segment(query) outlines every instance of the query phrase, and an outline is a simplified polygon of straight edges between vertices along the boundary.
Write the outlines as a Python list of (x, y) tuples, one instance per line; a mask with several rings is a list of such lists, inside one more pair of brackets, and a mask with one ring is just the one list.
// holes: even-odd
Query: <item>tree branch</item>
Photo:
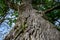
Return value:
[(51, 8), (44, 11), (45, 14), (52, 11), (52, 10), (57, 9), (58, 9), (59, 6), (60, 8), (60, 4), (56, 5)]

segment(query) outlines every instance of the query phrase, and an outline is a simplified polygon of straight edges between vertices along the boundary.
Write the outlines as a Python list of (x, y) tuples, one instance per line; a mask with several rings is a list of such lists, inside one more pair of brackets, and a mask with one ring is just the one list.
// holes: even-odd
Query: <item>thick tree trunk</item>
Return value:
[[(40, 14), (36, 13), (37, 11), (38, 10), (34, 10), (31, 6), (32, 5), (26, 5), (24, 8), (20, 9), (19, 10), (19, 17), (17, 21), (15, 26), (8, 36), (6, 36), (5, 40), (60, 40), (60, 32), (53, 26), (55, 25), (53, 25), (48, 21), (43, 18), (42, 17), (43, 14), (41, 12)], [(23, 9), (23, 10), (22, 11), (22, 9)]]

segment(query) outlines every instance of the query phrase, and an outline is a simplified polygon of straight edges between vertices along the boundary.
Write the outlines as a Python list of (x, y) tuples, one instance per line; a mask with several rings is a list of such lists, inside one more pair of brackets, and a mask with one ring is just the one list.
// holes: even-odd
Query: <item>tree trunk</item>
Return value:
[(56, 29), (54, 25), (49, 22), (49, 21), (44, 19), (42, 16), (44, 14), (40, 13), (41, 14), (35, 13), (38, 11), (34, 9), (30, 6), (32, 5), (26, 5), (24, 8), (20, 9), (19, 10), (19, 16), (15, 26), (11, 31), (9, 35), (7, 36), (6, 36), (5, 40), (60, 40), (60, 32)]

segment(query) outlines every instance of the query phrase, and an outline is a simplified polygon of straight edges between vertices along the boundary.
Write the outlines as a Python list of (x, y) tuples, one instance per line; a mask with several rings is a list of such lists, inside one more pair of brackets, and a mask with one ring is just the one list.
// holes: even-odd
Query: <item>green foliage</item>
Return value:
[(40, 4), (41, 0), (32, 0), (32, 4), (36, 4), (34, 5)]
[[(48, 19), (47, 20), (48, 20), (56, 26), (57, 30), (59, 30), (60, 31), (60, 22), (57, 20), (60, 19), (60, 9), (56, 9), (46, 14), (47, 17)], [(57, 23), (57, 25), (55, 23)], [(57, 22), (59, 22), (57, 23)], [(59, 24), (58, 24), (59, 23)]]
[(0, 16), (4, 16), (8, 8), (7, 5), (6, 5), (4, 0), (0, 0)]
[(16, 4), (20, 5), (22, 0), (11, 0), (11, 2)]
[[(4, 20), (2, 19), (1, 18), (3, 18), (8, 14), (6, 12), (10, 11), (9, 10), (9, 9), (6, 3), (5, 4), (5, 0), (0, 0), (0, 18), (1, 20)], [(8, 23), (11, 27), (12, 23), (15, 23), (18, 16), (18, 12), (16, 11), (11, 15), (12, 16), (10, 17), (15, 16), (15, 18), (9, 18), (5, 19), (10, 21)], [(16, 2), (14, 1), (19, 2), (19, 0), (18, 0), (11, 0), (11, 2)]]
[(11, 15), (14, 16), (18, 17), (18, 12), (16, 11)]
[(8, 23), (11, 28), (12, 22), (11, 18)]
[(18, 13), (19, 12), (15, 11), (14, 12), (11, 16), (11, 18), (8, 18), (9, 22), (8, 23), (10, 26), (11, 28), (12, 23), (16, 23), (18, 15)]
[(33, 0), (32, 3), (33, 8), (39, 10), (45, 10), (52, 7), (53, 6), (59, 4), (57, 3), (53, 0)]
[(56, 19), (60, 18), (60, 9), (58, 9), (51, 11), (51, 12), (46, 14), (46, 16), (47, 16), (49, 21), (54, 22), (55, 18), (58, 18)]
[(53, 0), (47, 0), (44, 2), (50, 5), (52, 5), (53, 4)]

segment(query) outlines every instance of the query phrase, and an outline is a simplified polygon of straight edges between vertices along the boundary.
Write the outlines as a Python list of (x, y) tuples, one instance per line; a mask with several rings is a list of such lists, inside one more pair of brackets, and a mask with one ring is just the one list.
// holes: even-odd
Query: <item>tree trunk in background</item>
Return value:
[(6, 36), (5, 40), (60, 40), (60, 32), (53, 26), (55, 25), (53, 25), (48, 21), (43, 18), (42, 17), (42, 13), (38, 14), (39, 13), (35, 13), (38, 11), (34, 9), (30, 6), (32, 5), (27, 5), (24, 7), (25, 8), (19, 9), (19, 16), (15, 26), (8, 36)]

